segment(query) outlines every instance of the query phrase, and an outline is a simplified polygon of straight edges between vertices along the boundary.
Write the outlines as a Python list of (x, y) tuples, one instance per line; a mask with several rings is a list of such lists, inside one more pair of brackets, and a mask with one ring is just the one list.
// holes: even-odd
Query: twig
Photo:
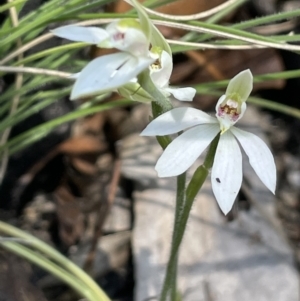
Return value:
[(240, 0), (228, 0), (228, 1), (206, 11), (195, 14), (187, 15), (172, 15), (159, 12), (153, 10), (145, 7), (144, 8), (148, 13), (155, 16), (162, 17), (166, 19), (170, 19), (176, 21), (189, 21), (203, 19), (208, 17), (222, 10), (223, 10), (233, 4)]
[(216, 49), (235, 50), (247, 50), (254, 49), (269, 48), (266, 46), (254, 44), (248, 45), (221, 45), (205, 43), (190, 42), (178, 40), (175, 40), (167, 39), (167, 41), (169, 44), (186, 46), (194, 47), (202, 49)]
[(0, 71), (14, 73), (29, 73), (37, 75), (43, 75), (59, 77), (68, 79), (73, 80), (75, 79), (73, 78), (71, 78), (72, 73), (70, 73), (59, 71), (46, 69), (29, 67), (25, 67), (19, 66), (21, 67), (0, 66)]

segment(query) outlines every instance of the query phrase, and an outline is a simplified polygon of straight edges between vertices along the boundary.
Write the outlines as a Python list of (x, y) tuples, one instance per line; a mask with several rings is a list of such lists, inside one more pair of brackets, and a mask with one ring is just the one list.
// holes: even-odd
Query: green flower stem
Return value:
[[(176, 235), (178, 232), (178, 228), (180, 227), (180, 223), (179, 222), (181, 218), (184, 209), (185, 201), (185, 193), (186, 177), (186, 173), (183, 173), (177, 177), (177, 187), (176, 198), (175, 213), (174, 226), (172, 240), (172, 246), (176, 239)], [(177, 296), (177, 277), (178, 257), (178, 253), (175, 260), (176, 261), (174, 269), (173, 274), (171, 285), (171, 300), (176, 300)]]
[(74, 276), (81, 280), (82, 282), (94, 292), (98, 299), (98, 301), (110, 301), (110, 300), (93, 279), (88, 275), (84, 271), (53, 248), (47, 244), (32, 235), (25, 232), (21, 230), (6, 223), (0, 221), (0, 232), (7, 235), (23, 239), (25, 239), (27, 243), (38, 251), (46, 255), (57, 263), (61, 267), (68, 271)]
[[(58, 278), (62, 280), (69, 285), (83, 297), (87, 298), (88, 300), (95, 301), (99, 301), (98, 297), (94, 294), (92, 290), (89, 289), (83, 282), (61, 268), (60, 267), (41, 255), (24, 246), (14, 242), (10, 242), (1, 242), (0, 245), (4, 248), (14, 253), (39, 266), (54, 275)], [(104, 298), (99, 300), (105, 300)]]
[[(172, 109), (173, 107), (169, 100), (159, 91), (152, 81), (150, 77), (149, 70), (145, 70), (145, 71), (141, 73), (138, 77), (138, 81), (142, 88), (149, 94), (153, 97), (153, 101), (151, 102), (152, 110), (153, 117), (155, 118), (164, 113)], [(163, 149), (165, 149), (172, 140), (169, 136), (156, 136), (157, 140)]]
[[(140, 74), (138, 78), (141, 87), (153, 97), (152, 108), (153, 117), (155, 118), (173, 108), (170, 102), (157, 88), (153, 83), (148, 70)], [(177, 238), (176, 239), (177, 233), (180, 226), (179, 222), (183, 213), (185, 198), (185, 194), (184, 194), (186, 182), (186, 174), (184, 173), (177, 177), (177, 189), (175, 211), (174, 225), (172, 241), (172, 247)], [(171, 275), (170, 284), (167, 288), (165, 294), (167, 295), (169, 287), (171, 289), (171, 300), (176, 300), (177, 296), (177, 270), (178, 256), (176, 256)], [(157, 140), (164, 150), (172, 140), (169, 136), (156, 136)]]
[(167, 266), (167, 270), (160, 299), (160, 301), (166, 301), (167, 295), (170, 287), (172, 283), (173, 274), (176, 268), (177, 262), (178, 251), (184, 234), (187, 222), (193, 202), (197, 194), (201, 188), (203, 184), (209, 173), (209, 171), (213, 164), (215, 154), (219, 139), (219, 134), (212, 142), (203, 165), (200, 166), (195, 172), (186, 190), (185, 195), (186, 200), (180, 220), (179, 219), (178, 231), (175, 235), (175, 240), (171, 248), (171, 254)]
[(172, 301), (176, 301), (177, 295), (177, 279), (178, 263), (178, 253), (175, 260), (174, 268), (171, 281), (170, 290), (171, 288), (170, 296), (170, 300)]
[[(186, 201), (187, 207), (190, 202), (192, 206), (192, 203), (196, 196), (198, 192), (201, 188), (209, 172), (213, 165), (215, 153), (216, 151), (220, 136), (219, 133), (214, 139), (211, 144), (209, 150), (207, 154), (204, 162), (195, 172), (186, 190)], [(185, 208), (185, 214), (187, 214), (186, 212), (187, 210), (185, 206)]]

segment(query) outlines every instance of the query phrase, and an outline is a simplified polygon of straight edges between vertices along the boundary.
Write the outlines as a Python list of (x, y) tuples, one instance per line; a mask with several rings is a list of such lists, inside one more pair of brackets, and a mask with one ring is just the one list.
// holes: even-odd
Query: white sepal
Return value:
[(207, 147), (218, 133), (219, 129), (218, 125), (208, 124), (209, 125), (200, 125), (188, 130), (172, 141), (165, 150), (162, 155), (159, 159), (155, 167), (159, 177), (168, 177), (180, 175), (184, 172), (191, 166)]
[(121, 52), (99, 57), (90, 62), (81, 72), (72, 90), (71, 100), (95, 95), (103, 93), (107, 91), (116, 89), (125, 84), (135, 77), (143, 70), (148, 67), (153, 60), (149, 58), (138, 58), (126, 52)]
[(57, 36), (63, 38), (73, 41), (79, 42), (83, 42), (91, 44), (98, 44), (105, 40), (109, 38), (107, 31), (101, 28), (93, 27), (87, 27), (72, 25), (66, 25), (68, 26), (63, 26), (50, 31)]
[(196, 93), (196, 91), (195, 89), (190, 87), (182, 88), (169, 88), (171, 87), (165, 89), (165, 90), (173, 95), (177, 100), (184, 101), (192, 101)]
[(226, 93), (225, 93), (227, 97), (231, 96), (233, 94), (238, 94), (241, 99), (242, 102), (245, 102), (249, 96), (253, 88), (253, 77), (251, 71), (248, 69), (239, 73), (233, 78), (230, 81), (227, 87)]
[(143, 136), (160, 136), (177, 133), (183, 130), (196, 125), (207, 124), (218, 124), (217, 120), (206, 113), (202, 111), (193, 108), (185, 107), (180, 108), (176, 108), (169, 111), (159, 116), (150, 123), (147, 126), (140, 135)]
[(238, 193), (240, 189), (242, 181), (242, 155), (238, 144), (236, 140), (230, 131), (228, 131), (221, 135), (218, 144), (211, 173), (212, 189), (218, 203), (223, 213), (226, 215), (231, 209)]
[(236, 137), (243, 148), (249, 159), (250, 164), (258, 176), (267, 188), (275, 195), (276, 183), (276, 168), (274, 158), (270, 150), (263, 140), (257, 136), (253, 134), (239, 129), (234, 127), (230, 130)]

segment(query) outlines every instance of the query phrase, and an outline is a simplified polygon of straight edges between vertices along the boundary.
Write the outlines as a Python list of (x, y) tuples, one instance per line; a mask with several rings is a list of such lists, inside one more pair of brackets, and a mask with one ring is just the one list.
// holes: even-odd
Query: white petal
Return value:
[(190, 87), (185, 87), (187, 88), (167, 88), (166, 90), (172, 94), (175, 98), (181, 101), (192, 101), (196, 93), (196, 91), (195, 89)]
[(231, 209), (238, 193), (240, 189), (242, 181), (242, 155), (238, 144), (231, 132), (228, 131), (221, 135), (217, 148), (215, 156), (211, 175), (212, 187), (213, 192), (220, 207), (225, 216)]
[(150, 75), (153, 82), (157, 87), (162, 88), (168, 86), (172, 71), (173, 67), (172, 57), (165, 51), (162, 51), (160, 58), (161, 69), (150, 68)]
[(218, 133), (219, 132), (219, 128), (217, 124), (209, 124), (197, 126), (187, 131), (181, 135), (171, 142), (157, 162), (155, 169), (157, 170), (159, 177), (167, 177), (176, 176), (181, 174), (187, 170), (195, 161), (207, 147)]
[(148, 125), (140, 135), (143, 136), (161, 136), (176, 133), (180, 131), (196, 125), (214, 123), (218, 123), (216, 118), (210, 116), (204, 112), (193, 108), (185, 107), (183, 108), (176, 108), (169, 111), (161, 115), (148, 124)]
[(99, 57), (90, 62), (81, 72), (72, 90), (71, 99), (81, 98), (103, 93), (110, 90), (113, 90), (127, 83), (153, 62), (153, 60), (149, 58), (137, 58), (128, 53), (122, 52)]
[(266, 144), (257, 136), (251, 133), (241, 130), (237, 128), (233, 127), (231, 130), (242, 146), (249, 159), (250, 164), (258, 176), (264, 184), (271, 192), (275, 194), (276, 182), (276, 168), (273, 156), (270, 150)]
[(83, 42), (85, 42), (91, 44), (98, 44), (109, 37), (107, 31), (101, 28), (93, 27), (86, 27), (71, 25), (67, 25), (69, 26), (65, 26), (57, 28), (53, 30), (52, 31), (53, 34), (62, 38), (65, 38), (72, 41)]

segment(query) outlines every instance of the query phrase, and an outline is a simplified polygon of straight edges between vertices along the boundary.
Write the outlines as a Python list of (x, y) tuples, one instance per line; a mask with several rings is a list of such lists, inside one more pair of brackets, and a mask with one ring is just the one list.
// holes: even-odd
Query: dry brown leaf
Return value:
[(105, 151), (107, 149), (105, 145), (100, 141), (98, 137), (91, 136), (87, 135), (83, 136), (75, 137), (73, 137), (61, 143), (58, 147), (60, 153), (68, 154), (72, 155), (86, 153), (97, 153)]
[(66, 185), (61, 185), (55, 192), (57, 208), (57, 214), (59, 226), (59, 233), (60, 237), (65, 244), (69, 246), (77, 242), (80, 238), (83, 232), (84, 228), (84, 217), (81, 211), (79, 204), (74, 196), (67, 187)]

